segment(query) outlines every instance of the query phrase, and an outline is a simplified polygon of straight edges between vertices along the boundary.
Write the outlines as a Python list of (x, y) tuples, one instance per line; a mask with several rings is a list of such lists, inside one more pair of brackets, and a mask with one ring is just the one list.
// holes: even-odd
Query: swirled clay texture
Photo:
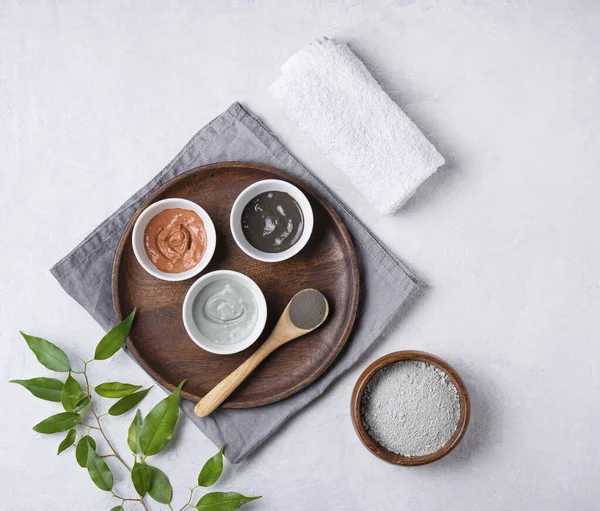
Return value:
[(192, 312), (194, 321), (200, 333), (209, 340), (219, 344), (234, 344), (247, 338), (253, 330), (257, 322), (258, 308), (252, 293), (243, 284), (231, 279), (224, 278), (207, 284), (199, 293), (194, 301)]
[(144, 237), (144, 242), (146, 253), (151, 261), (158, 270), (168, 273), (180, 273), (191, 269), (199, 263), (206, 249), (206, 232), (203, 221), (195, 211), (178, 208), (162, 210), (150, 220), (145, 230)]

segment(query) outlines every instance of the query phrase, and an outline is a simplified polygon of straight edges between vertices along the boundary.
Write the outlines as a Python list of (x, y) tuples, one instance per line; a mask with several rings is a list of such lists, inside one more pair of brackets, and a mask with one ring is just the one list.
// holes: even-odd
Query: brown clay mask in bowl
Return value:
[(206, 249), (206, 232), (203, 221), (195, 211), (178, 208), (164, 210), (155, 215), (147, 224), (144, 234), (144, 243), (147, 256), (158, 270), (169, 273), (179, 273), (190, 270), (199, 263)]

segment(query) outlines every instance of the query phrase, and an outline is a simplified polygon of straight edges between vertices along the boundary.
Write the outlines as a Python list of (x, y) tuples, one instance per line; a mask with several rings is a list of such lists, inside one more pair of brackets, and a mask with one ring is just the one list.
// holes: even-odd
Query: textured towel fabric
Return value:
[[(353, 238), (361, 271), (361, 294), (358, 317), (347, 345), (331, 368), (314, 383), (298, 393), (280, 402), (253, 409), (219, 409), (206, 419), (199, 419), (193, 414), (194, 402), (182, 401), (183, 412), (218, 446), (226, 444), (226, 456), (233, 462), (237, 462), (249, 454), (294, 414), (317, 397), (337, 378), (356, 362), (390, 324), (410, 294), (417, 289), (417, 284), (401, 265), (321, 182), (295, 159), (255, 116), (236, 103), (196, 134), (169, 165), (97, 228), (77, 247), (50, 270), (66, 291), (91, 314), (103, 328), (108, 329), (115, 324), (111, 292), (111, 271), (117, 245), (124, 229), (136, 210), (150, 193), (166, 182), (187, 170), (206, 164), (224, 161), (249, 161), (266, 164), (285, 170), (314, 187), (337, 211)], [(310, 416), (305, 416), (303, 420), (310, 421)]]
[(437, 170), (444, 162), (443, 158), (415, 125), (382, 89), (363, 64), (345, 44), (337, 44), (334, 40), (322, 38), (294, 54), (281, 68), (282, 74), (268, 90), (279, 103), (285, 113), (299, 129), (311, 138), (329, 160), (342, 170), (380, 213), (389, 214), (400, 208), (414, 193), (420, 184)]

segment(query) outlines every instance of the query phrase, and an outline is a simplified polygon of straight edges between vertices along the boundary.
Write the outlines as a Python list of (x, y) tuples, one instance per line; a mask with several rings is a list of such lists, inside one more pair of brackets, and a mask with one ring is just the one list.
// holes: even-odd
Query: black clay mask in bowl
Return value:
[(242, 231), (244, 236), (253, 247), (263, 252), (270, 253), (279, 253), (288, 249), (298, 242), (302, 235), (304, 228), (304, 219), (301, 207), (295, 199), (287, 193), (280, 191), (267, 191), (258, 195), (248, 202), (244, 208), (241, 217)]
[(307, 244), (313, 231), (314, 217), (311, 205), (305, 194), (296, 186), (286, 181), (278, 179), (265, 179), (253, 183), (240, 192), (231, 208), (230, 227), (235, 242), (244, 253), (256, 260), (271, 263), (281, 262), (297, 255)]

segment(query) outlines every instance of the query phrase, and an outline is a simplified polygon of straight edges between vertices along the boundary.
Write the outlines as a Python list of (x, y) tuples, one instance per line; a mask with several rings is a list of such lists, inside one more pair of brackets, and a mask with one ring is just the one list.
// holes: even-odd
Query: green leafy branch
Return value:
[[(132, 467), (116, 450), (107, 436), (101, 419), (106, 416), (118, 416), (133, 410), (146, 396), (152, 388), (143, 389), (139, 385), (117, 382), (106, 382), (93, 387), (89, 382), (87, 368), (90, 363), (109, 359), (123, 347), (132, 326), (136, 309), (103, 337), (96, 347), (94, 358), (84, 362), (82, 371), (73, 370), (70, 360), (59, 347), (44, 339), (20, 332), (42, 366), (55, 372), (68, 373), (65, 382), (54, 378), (41, 377), (24, 380), (11, 380), (27, 389), (35, 396), (41, 399), (61, 403), (64, 411), (48, 417), (33, 427), (34, 431), (45, 434), (68, 432), (58, 447), (58, 455), (75, 445), (75, 458), (80, 467), (86, 468), (93, 482), (101, 489), (108, 492), (122, 502), (110, 511), (123, 511), (127, 502), (139, 503), (148, 511), (145, 498), (148, 494), (156, 502), (168, 505), (169, 510), (174, 511), (172, 505), (173, 489), (167, 475), (158, 468), (147, 463), (147, 459), (163, 451), (171, 441), (179, 416), (180, 393), (185, 380), (169, 395), (153, 407), (144, 420), (138, 408), (128, 431), (127, 442), (133, 456)], [(207, 461), (200, 472), (197, 486), (191, 488), (188, 500), (178, 511), (191, 507), (203, 511), (235, 511), (245, 504), (262, 497), (247, 497), (235, 492), (213, 492), (205, 494), (196, 504), (192, 504), (195, 490), (201, 487), (207, 488), (215, 484), (223, 471), (224, 445), (218, 453)], [(106, 460), (112, 457), (121, 463), (130, 474), (133, 485), (138, 495), (134, 497), (122, 497), (114, 491), (115, 482), (113, 474)], [(92, 389), (98, 397), (118, 400), (103, 414), (97, 414)], [(100, 456), (92, 431), (96, 432), (103, 438), (109, 453)], [(83, 387), (74, 375), (83, 377)], [(90, 416), (93, 423), (88, 423)]]

